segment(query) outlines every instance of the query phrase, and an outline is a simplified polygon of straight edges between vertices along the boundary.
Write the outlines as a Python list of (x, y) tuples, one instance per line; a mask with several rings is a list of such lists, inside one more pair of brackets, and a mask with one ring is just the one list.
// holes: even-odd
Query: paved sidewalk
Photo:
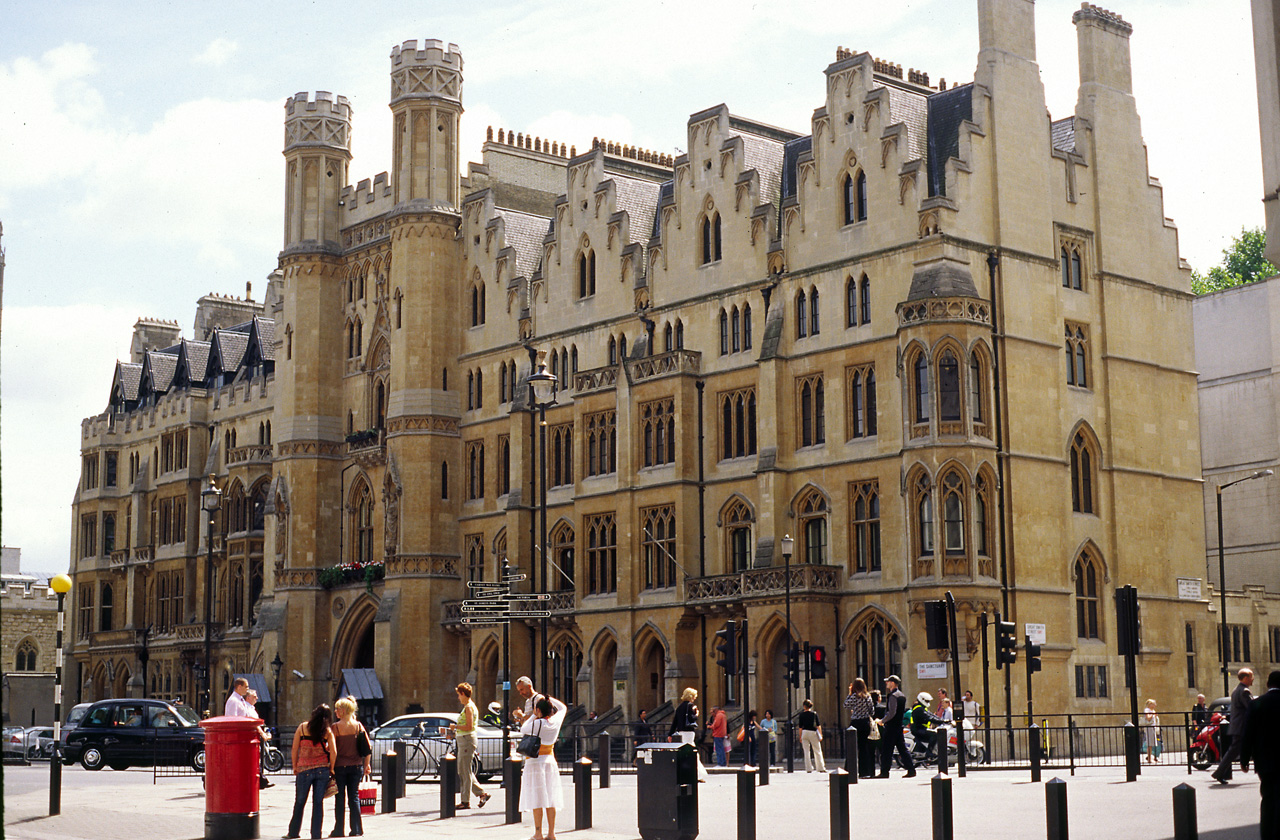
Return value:
[[(4, 836), (18, 840), (135, 840), (142, 838), (203, 839), (204, 796), (199, 778), (168, 778), (153, 784), (150, 770), (87, 772), (76, 766), (63, 769), (63, 814), (48, 818), (48, 764), (4, 768)], [(1188, 777), (1183, 767), (1146, 767), (1138, 782), (1127, 784), (1117, 769), (1085, 769), (1067, 778), (1072, 840), (1091, 838), (1173, 838), (1171, 788), (1186, 781), (1196, 787), (1200, 840), (1257, 840), (1258, 784), (1254, 774), (1237, 774), (1234, 785), (1216, 786), (1205, 772)], [(1031, 783), (1027, 772), (983, 771), (952, 782), (956, 839), (997, 840), (1046, 837), (1044, 785)], [(408, 797), (399, 801), (397, 813), (365, 816), (365, 836), (398, 840), (468, 837), (484, 840), (524, 840), (532, 834), (532, 819), (526, 815), (522, 825), (503, 825), (503, 795), (496, 783), (484, 786), (494, 794), (485, 809), (474, 808), (451, 820), (439, 820), (439, 786), (410, 783)], [(917, 778), (864, 781), (850, 788), (854, 837), (930, 838), (931, 834), (930, 778), (923, 772)], [(757, 789), (757, 837), (761, 840), (829, 837), (829, 782), (824, 775), (799, 772), (791, 776), (774, 771), (769, 787)], [(564, 775), (565, 808), (560, 811), (559, 832), (578, 840), (637, 838), (636, 776), (615, 776), (610, 790), (593, 789), (594, 828), (577, 832), (573, 823), (573, 785)], [(736, 840), (736, 778), (718, 773), (700, 787), (700, 839)], [(286, 779), (261, 795), (261, 837), (275, 838), (285, 834), (293, 800), (293, 785)], [(333, 827), (332, 803), (326, 803), (325, 837)]]

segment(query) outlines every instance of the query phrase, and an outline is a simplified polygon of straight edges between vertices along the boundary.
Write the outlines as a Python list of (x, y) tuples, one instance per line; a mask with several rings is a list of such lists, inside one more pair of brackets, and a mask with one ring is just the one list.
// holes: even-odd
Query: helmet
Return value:
[(933, 698), (929, 693), (921, 691), (917, 696), (917, 701), (923, 705), (927, 705), (932, 702)]
[(494, 714), (500, 714), (502, 707), (500, 701), (492, 701), (488, 706), (488, 711)]

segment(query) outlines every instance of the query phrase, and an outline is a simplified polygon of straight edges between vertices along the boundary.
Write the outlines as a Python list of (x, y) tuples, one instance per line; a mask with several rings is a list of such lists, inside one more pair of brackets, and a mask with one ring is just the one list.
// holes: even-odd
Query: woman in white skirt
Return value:
[[(524, 721), (520, 730), (522, 734), (539, 736), (542, 745), (537, 758), (524, 758), (523, 765), (519, 807), (522, 812), (532, 810), (535, 828), (532, 840), (555, 840), (556, 809), (561, 807), (562, 793), (559, 769), (553, 752), (567, 709), (564, 703), (554, 697), (542, 696), (534, 706), (534, 714)], [(543, 810), (547, 813), (547, 834), (542, 833)]]

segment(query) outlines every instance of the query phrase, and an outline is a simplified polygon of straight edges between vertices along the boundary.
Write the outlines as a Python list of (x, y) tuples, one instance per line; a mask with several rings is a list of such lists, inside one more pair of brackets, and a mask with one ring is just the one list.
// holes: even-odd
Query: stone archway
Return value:
[(602, 713), (614, 707), (613, 680), (618, 658), (618, 648), (613, 636), (608, 636), (599, 643), (594, 659), (592, 709)]
[(653, 709), (668, 699), (665, 686), (666, 652), (662, 642), (654, 635), (649, 635), (637, 649), (637, 660), (635, 668), (635, 696), (638, 709)]
[(500, 646), (495, 638), (491, 636), (482, 643), (475, 657), (476, 682), (474, 699), (481, 714), (485, 714), (489, 703), (501, 699), (501, 688), (499, 683), (500, 653)]

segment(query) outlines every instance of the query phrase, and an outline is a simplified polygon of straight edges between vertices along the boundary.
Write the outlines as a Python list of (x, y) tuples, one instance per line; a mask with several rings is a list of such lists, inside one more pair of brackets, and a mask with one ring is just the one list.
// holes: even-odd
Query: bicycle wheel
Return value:
[(269, 748), (264, 751), (263, 765), (267, 772), (279, 772), (284, 766), (285, 760), (282, 752), (275, 748)]
[(416, 781), (422, 777), (432, 762), (425, 750), (419, 744), (412, 744), (408, 749), (405, 759), (405, 779), (411, 781)]

